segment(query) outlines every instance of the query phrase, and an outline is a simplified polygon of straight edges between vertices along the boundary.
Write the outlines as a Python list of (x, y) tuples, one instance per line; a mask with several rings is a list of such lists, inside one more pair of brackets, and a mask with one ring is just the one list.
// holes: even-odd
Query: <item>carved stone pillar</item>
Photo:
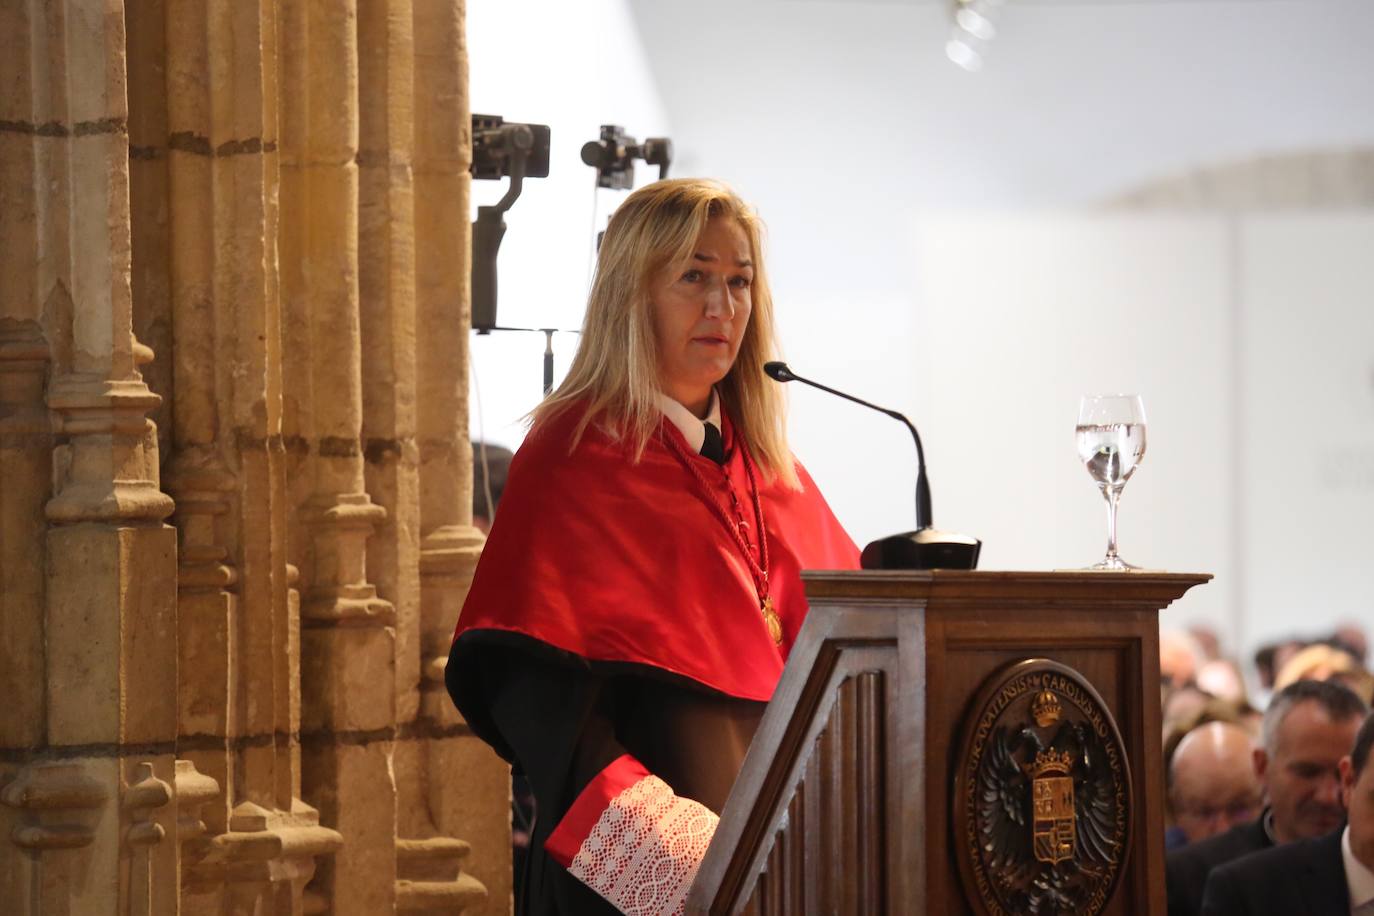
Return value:
[[(162, 843), (168, 836), (168, 829), (155, 819), (157, 811), (167, 805), (173, 798), (172, 784), (156, 777), (151, 763), (138, 763), (123, 796), (122, 804), (129, 821), (124, 840), (129, 850), (128, 874), (125, 893), (129, 904), (129, 912), (146, 913), (163, 913), (173, 916), (178, 912), (177, 881), (168, 879), (176, 874), (176, 837), (173, 831), (171, 843)], [(173, 862), (170, 871), (155, 869), (155, 857)]]
[(454, 715), (442, 690), (442, 658), (482, 540), (468, 521), (470, 470), (466, 428), (467, 120), (461, 3), (456, 0), (58, 0), (0, 4), (0, 353), (0, 690), (12, 715), (0, 716), (0, 912), (240, 915), (459, 911), (485, 898), (480, 872), (501, 912), (510, 898), (505, 771)]
[[(7, 911), (172, 914), (176, 909), (172, 813), (158, 789), (171, 775), (176, 728), (176, 648), (174, 532), (163, 523), (173, 504), (159, 488), (156, 433), (147, 415), (159, 402), (138, 371), (153, 354), (134, 340), (131, 301), (125, 22), (122, 0), (0, 5), (0, 84), (7, 86), (0, 104), (0, 249), (4, 249), (0, 320), (0, 397), (17, 409), (4, 419), (4, 549), (0, 551), (0, 580), (5, 586), (5, 638), (0, 645), (0, 666), (25, 680), (15, 693), (27, 744), (7, 749), (0, 793), (8, 829), (0, 844), (0, 885)], [(48, 431), (33, 398), (46, 399)]]
[(146, 384), (164, 400), (149, 414), (158, 426), (159, 454), (164, 461), (172, 455), (172, 326), (169, 286), (169, 213), (167, 145), (166, 0), (125, 0), (128, 56), (129, 140), (129, 184), (131, 231), (131, 277), (133, 325), (136, 338), (149, 347), (156, 356), (142, 371)]
[[(231, 469), (230, 448), (221, 448), (221, 400), (234, 338), (220, 329), (231, 324), (237, 302), (229, 302), (222, 284), (244, 270), (243, 262), (224, 249), (227, 229), (253, 188), (232, 194), (225, 160), (215, 156), (215, 146), (234, 131), (217, 102), (223, 98), (225, 75), (211, 72), (210, 58), (220, 53), (242, 68), (244, 55), (233, 55), (235, 32), (222, 4), (157, 3), (149, 6), (133, 28), (167, 36), (161, 59), (149, 55), (130, 66), (135, 73), (147, 68), (165, 81), (160, 98), (150, 92), (138, 97), (133, 110), (161, 108), (160, 132), (135, 139), (146, 160), (161, 171), (161, 195), (135, 196), (135, 220), (148, 238), (155, 208), (165, 213), (163, 233), (165, 302), (142, 301), (144, 306), (166, 312), (172, 345), (166, 360), (170, 367), (172, 453), (167, 468), (168, 488), (178, 500), (175, 521), (179, 537), (180, 755), (224, 788), (223, 794), (206, 800), (203, 816), (212, 834), (224, 834), (239, 792), (255, 798), (265, 795), (262, 777), (241, 779), (231, 741), (246, 732), (272, 733), (270, 715), (256, 703), (253, 712), (243, 716), (236, 683), (242, 675), (241, 607), (237, 550), (229, 534), (239, 480)], [(241, 103), (250, 113), (261, 106), (260, 99), (245, 91)], [(225, 438), (232, 436), (232, 428), (223, 423)]]
[[(88, 815), (101, 807), (108, 789), (74, 765), (66, 770), (76, 787), (59, 807), (43, 801), (32, 787), (49, 782), (47, 771), (24, 767), (25, 759), (46, 744), (45, 585), (44, 506), (50, 495), (52, 434), (43, 392), (49, 363), (47, 343), (37, 322), (0, 316), (0, 597), (0, 697), (4, 697), (5, 713), (0, 715), (0, 874), (0, 902), (12, 904), (19, 914), (36, 913), (42, 902), (31, 894), (47, 851), (88, 845), (93, 837)], [(0, 206), (0, 230), (18, 228), (9, 223), (4, 208)], [(58, 814), (78, 814), (74, 822)], [(0, 135), (0, 150), (9, 138)]]
[(282, 0), (279, 32), (281, 55), (281, 291), (284, 314), (284, 422), (287, 435), (301, 443), (290, 474), (298, 524), (292, 532), (292, 553), (301, 568), (302, 745), (304, 797), (319, 808), (322, 820), (348, 837), (332, 865), (323, 867), (312, 889), (336, 915), (384, 913), (394, 909), (396, 811), (392, 756), (395, 738), (395, 610), (368, 579), (367, 543), (387, 513), (366, 494), (361, 438), (363, 413), (359, 300), (359, 121), (358, 20), (355, 0)]
[(221, 795), (221, 787), (214, 779), (199, 772), (192, 761), (177, 759), (174, 770), (174, 790), (177, 812), (177, 828), (176, 839), (179, 857), (179, 900), (184, 913), (218, 913), (224, 909), (224, 880), (222, 874), (204, 875), (195, 871), (212, 847), (207, 826), (201, 817), (202, 809)]
[(303, 910), (303, 887), (315, 871), (314, 857), (337, 849), (342, 837), (318, 826), (318, 814), (300, 799), (298, 606), (291, 591), (287, 549), (284, 448), (281, 436), (281, 318), (277, 287), (277, 21), (275, 4), (135, 1), (129, 46), (140, 49), (133, 65), (133, 194), (138, 326), (167, 341), (162, 371), (151, 374), (171, 397), (168, 487), (177, 498), (180, 689), (177, 785), (198, 797), (197, 840), (183, 839), (185, 894), (199, 910), (298, 913)]
[[(0, 748), (13, 753), (43, 745), (46, 736), (44, 640), (45, 597), (43, 568), (45, 560), (43, 539), (36, 534), (45, 528), (44, 506), (50, 494), (52, 443), (51, 425), (43, 395), (49, 363), (47, 345), (38, 322), (4, 317), (0, 319), (0, 482), (0, 587), (5, 607), (0, 614), (0, 696), (5, 698), (6, 715), (0, 716)], [(0, 762), (0, 785), (4, 780), (4, 764)], [(0, 207), (0, 222), (6, 219)]]
[(359, 273), (362, 346), (362, 420), (366, 489), (387, 513), (369, 542), (367, 560), (369, 578), (396, 611), (395, 686), (398, 738), (393, 757), (398, 809), (398, 836), (431, 836), (435, 832), (423, 805), (415, 763), (417, 751), (411, 729), (418, 707), (420, 669), (419, 508), (418, 455), (415, 434), (415, 246), (412, 175), (413, 91), (413, 40), (410, 0), (358, 0), (360, 149), (357, 158), (359, 170)]
[[(72, 903), (53, 894), (65, 884), (77, 884), (88, 872), (88, 862), (83, 859), (118, 852), (118, 837), (100, 829), (101, 815), (108, 808), (112, 786), (83, 762), (49, 762), (34, 764), (14, 774), (0, 794), (0, 803), (14, 812), (11, 828), (0, 841), (6, 844), (4, 884), (0, 884), (0, 896), (17, 916), (40, 916), (61, 906), (66, 910)], [(78, 897), (97, 909), (118, 899), (117, 885), (108, 885)], [(109, 881), (110, 863), (100, 870)]]
[(416, 250), (417, 325), (424, 329), (417, 346), (421, 521), (421, 717), (436, 737), (426, 746), (429, 806), (440, 834), (475, 840), (463, 867), (487, 887), (496, 910), (504, 909), (511, 895), (508, 768), (481, 742), (468, 732), (446, 694), (443, 671), (458, 614), (470, 584), (484, 538), (471, 524), (472, 459), (468, 428), (468, 342), (470, 330), (470, 216), (469, 207), (471, 143), (463, 1), (459, 0), (414, 0), (415, 68), (415, 110), (425, 115), (416, 121), (414, 159), (416, 237), (425, 243)]
[(397, 791), (396, 902), (397, 912), (455, 913), (487, 896), (481, 883), (461, 870), (470, 844), (441, 835), (429, 806), (430, 745), (439, 733), (434, 719), (421, 714), (422, 663), (432, 659), (421, 628), (421, 511), (416, 433), (416, 244), (413, 187), (415, 37), (412, 4), (407, 0), (359, 0), (359, 98), (360, 106), (359, 269), (363, 347), (363, 425), (367, 491), (387, 510), (387, 518), (368, 543), (368, 576), (396, 609), (396, 684), (398, 735), (393, 762)]
[[(246, 601), (243, 554), (272, 543), (270, 527), (262, 524), (243, 539), (240, 513), (268, 500), (270, 488), (249, 489), (241, 472), (243, 443), (265, 451), (269, 408), (264, 367), (267, 274), (273, 259), (264, 257), (265, 199), (273, 194), (261, 148), (264, 129), (264, 54), (261, 12), (253, 5), (171, 4), (161, 22), (146, 23), (168, 34), (165, 64), (167, 131), (156, 147), (166, 162), (172, 381), (174, 451), (168, 469), (168, 487), (178, 500), (176, 522), (180, 539), (179, 590), (182, 674), (181, 751), (200, 771), (227, 788), (221, 800), (204, 811), (211, 832), (224, 832), (234, 804), (246, 799), (276, 807), (274, 694), (288, 688), (272, 677), (273, 617), (285, 613), (285, 601)], [(255, 599), (270, 593), (271, 560), (254, 576)], [(258, 423), (239, 428), (235, 416), (255, 409)], [(239, 340), (244, 323), (250, 323), (252, 344)], [(243, 761), (233, 744), (255, 746)], [(248, 152), (243, 141), (252, 138), (255, 150)], [(284, 576), (285, 555), (276, 562)]]
[[(0, 94), (0, 207), (0, 596), (0, 697), (5, 697), (5, 714), (0, 716), (0, 789), (18, 777), (30, 752), (46, 744), (46, 667), (43, 648), (46, 613), (44, 507), (51, 495), (53, 435), (44, 396), (52, 351), (42, 320), (45, 299), (52, 292), (50, 280), (44, 283), (39, 266), (51, 227), (41, 218), (40, 195), (44, 195), (53, 140), (38, 137), (38, 127), (53, 116), (51, 101), (38, 105), (36, 83), (51, 71), (46, 44), (34, 39), (30, 10), (15, 4), (0, 4)], [(0, 805), (0, 901), (22, 901), (32, 906), (27, 864), (8, 843), (19, 814), (14, 809)]]
[(358, 0), (360, 112), (358, 266), (361, 311), (363, 432), (366, 488), (387, 514), (369, 543), (367, 559), (369, 578), (396, 610), (397, 721), (412, 721), (418, 707), (419, 659), (419, 510), (418, 455), (415, 437), (416, 370), (415, 261), (412, 172), (413, 92), (413, 45), (410, 0)]
[[(51, 101), (36, 106), (35, 83), (52, 70), (44, 42), (35, 41), (30, 9), (0, 3), (0, 35), (7, 36), (0, 61), (0, 119), (0, 209), (0, 482), (0, 650), (0, 694), (6, 697), (6, 715), (0, 715), (0, 897), (16, 914), (34, 914), (44, 905), (34, 883), (46, 860), (59, 867), (61, 846), (34, 845), (31, 830), (45, 818), (28, 800), (36, 776), (29, 759), (47, 743), (47, 667), (44, 655), (46, 615), (46, 519), (44, 507), (51, 496), (53, 434), (44, 396), (52, 351), (42, 320), (44, 300), (53, 291), (40, 275), (40, 254), (52, 230), (40, 216), (40, 182), (45, 181), (53, 142), (37, 135), (38, 128), (51, 114)], [(75, 779), (90, 785), (81, 806), (102, 806), (107, 789), (74, 764), (69, 767)], [(79, 823), (86, 845), (93, 835), (88, 823)]]

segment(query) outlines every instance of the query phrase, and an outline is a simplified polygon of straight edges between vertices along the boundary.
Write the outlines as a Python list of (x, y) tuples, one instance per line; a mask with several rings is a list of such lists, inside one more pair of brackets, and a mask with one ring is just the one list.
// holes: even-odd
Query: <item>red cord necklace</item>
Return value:
[(698, 482), (704, 500), (731, 534), (746, 562), (754, 579), (761, 614), (770, 636), (776, 645), (781, 646), (783, 634), (780, 616), (774, 607), (769, 588), (767, 532), (752, 459), (747, 449), (741, 447), (741, 456), (749, 483), (758, 535), (758, 559), (741, 530), (748, 527), (742, 516), (737, 495), (723, 464), (719, 466), (739, 522), (731, 521), (730, 511), (722, 505), (714, 490), (696, 464), (695, 457), (689, 453), (678, 437), (665, 430), (662, 435), (678, 459)]

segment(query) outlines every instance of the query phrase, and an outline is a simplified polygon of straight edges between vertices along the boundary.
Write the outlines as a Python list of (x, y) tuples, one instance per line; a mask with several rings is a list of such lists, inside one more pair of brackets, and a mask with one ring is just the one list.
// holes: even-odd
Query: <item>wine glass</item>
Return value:
[(1081, 398), (1076, 429), (1076, 443), (1079, 456), (1102, 492), (1107, 504), (1108, 526), (1108, 543), (1104, 559), (1088, 568), (1096, 570), (1126, 570), (1139, 568), (1123, 561), (1117, 554), (1116, 520), (1118, 503), (1122, 489), (1142, 459), (1146, 448), (1146, 418), (1141, 398), (1137, 395), (1089, 395)]

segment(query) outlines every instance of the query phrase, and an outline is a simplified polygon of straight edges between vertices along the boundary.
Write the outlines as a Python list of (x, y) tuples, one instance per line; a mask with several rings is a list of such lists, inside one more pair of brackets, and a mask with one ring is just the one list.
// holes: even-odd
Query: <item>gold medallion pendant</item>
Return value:
[(770, 635), (776, 646), (782, 645), (783, 633), (780, 616), (774, 608), (771, 596), (764, 600), (761, 612)]

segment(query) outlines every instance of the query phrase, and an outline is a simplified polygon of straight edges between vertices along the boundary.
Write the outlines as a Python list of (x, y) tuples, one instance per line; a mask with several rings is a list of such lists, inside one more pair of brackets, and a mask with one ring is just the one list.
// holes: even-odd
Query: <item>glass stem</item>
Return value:
[(1107, 505), (1108, 539), (1106, 556), (1108, 560), (1118, 560), (1117, 545), (1117, 511), (1121, 488), (1109, 486), (1102, 488)]

